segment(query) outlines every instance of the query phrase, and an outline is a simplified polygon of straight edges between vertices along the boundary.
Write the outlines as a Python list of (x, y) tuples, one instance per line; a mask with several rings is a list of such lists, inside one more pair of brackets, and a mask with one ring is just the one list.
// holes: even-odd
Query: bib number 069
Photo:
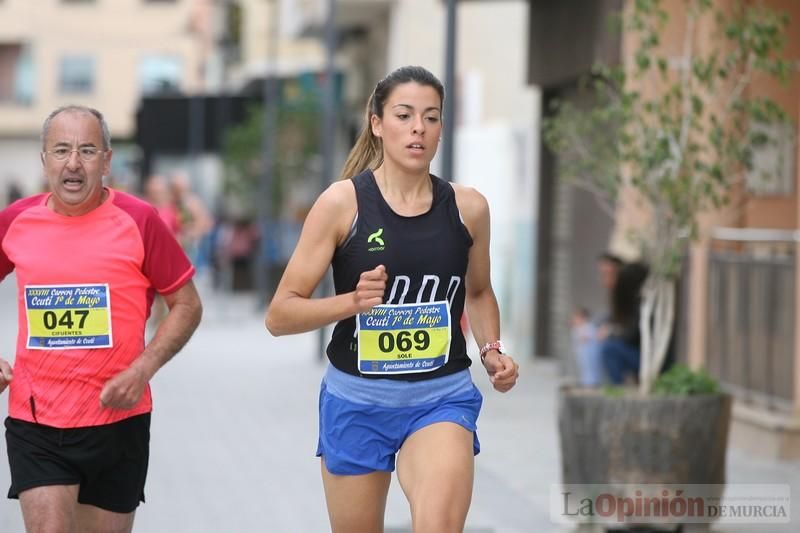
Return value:
[(395, 347), (399, 350), (405, 352), (411, 350), (412, 346), (416, 349), (422, 351), (428, 348), (430, 344), (430, 337), (428, 332), (424, 330), (418, 330), (413, 333), (413, 341), (412, 338), (412, 333), (408, 331), (401, 331), (394, 335), (390, 332), (383, 332), (379, 335), (378, 340), (379, 349), (386, 354), (394, 351)]

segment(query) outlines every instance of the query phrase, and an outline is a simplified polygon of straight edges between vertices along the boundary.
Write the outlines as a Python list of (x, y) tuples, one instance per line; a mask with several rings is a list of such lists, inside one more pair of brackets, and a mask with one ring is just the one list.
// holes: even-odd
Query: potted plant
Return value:
[(684, 16), (681, 55), (664, 51), (663, 42), (670, 15), (659, 0), (629, 0), (620, 19), (629, 51), (622, 66), (597, 66), (585, 84), (594, 104), (589, 110), (557, 102), (544, 126), (544, 140), (559, 157), (561, 175), (592, 192), (606, 205), (616, 208), (623, 191), (633, 193), (650, 217), (630, 234), (650, 270), (640, 298), (641, 359), (638, 394), (601, 395), (565, 390), (562, 395), (559, 415), (565, 483), (724, 483), (725, 448), (730, 414), (730, 397), (719, 393), (707, 377), (680, 366), (656, 385), (674, 330), (676, 284), (691, 241), (700, 235), (699, 215), (724, 205), (751, 169), (755, 151), (771, 143), (775, 125), (787, 125), (788, 117), (773, 99), (751, 92), (754, 79), (775, 78), (786, 81), (793, 67), (780, 57), (789, 18), (759, 5), (701, 0), (686, 0), (680, 13)]

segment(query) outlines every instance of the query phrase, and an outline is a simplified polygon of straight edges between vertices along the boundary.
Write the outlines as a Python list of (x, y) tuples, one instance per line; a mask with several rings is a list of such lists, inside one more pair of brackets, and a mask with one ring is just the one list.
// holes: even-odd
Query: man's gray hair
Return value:
[(101, 112), (91, 107), (78, 105), (65, 105), (54, 110), (44, 121), (41, 134), (42, 149), (46, 151), (46, 142), (52, 120), (58, 115), (63, 112), (78, 112), (90, 114), (96, 118), (101, 128), (103, 139), (103, 150), (109, 150), (111, 147), (111, 140), (108, 126)]

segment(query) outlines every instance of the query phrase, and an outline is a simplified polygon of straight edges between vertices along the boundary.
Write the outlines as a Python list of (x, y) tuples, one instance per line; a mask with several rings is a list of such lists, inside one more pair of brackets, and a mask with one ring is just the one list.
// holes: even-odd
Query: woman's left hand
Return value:
[(519, 365), (509, 355), (501, 354), (496, 351), (490, 351), (484, 358), (483, 363), (489, 375), (490, 381), (495, 389), (500, 392), (506, 392), (513, 388), (516, 383), (519, 376)]

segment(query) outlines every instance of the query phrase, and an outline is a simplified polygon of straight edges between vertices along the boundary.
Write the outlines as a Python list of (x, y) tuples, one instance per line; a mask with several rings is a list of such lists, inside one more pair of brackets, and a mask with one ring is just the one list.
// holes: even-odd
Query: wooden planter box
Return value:
[(558, 418), (562, 458), (562, 480), (565, 485), (686, 485), (693, 484), (722, 486), (725, 482), (726, 453), (731, 414), (732, 398), (726, 394), (682, 396), (641, 396), (634, 389), (621, 396), (609, 396), (600, 390), (563, 387), (559, 395)]

